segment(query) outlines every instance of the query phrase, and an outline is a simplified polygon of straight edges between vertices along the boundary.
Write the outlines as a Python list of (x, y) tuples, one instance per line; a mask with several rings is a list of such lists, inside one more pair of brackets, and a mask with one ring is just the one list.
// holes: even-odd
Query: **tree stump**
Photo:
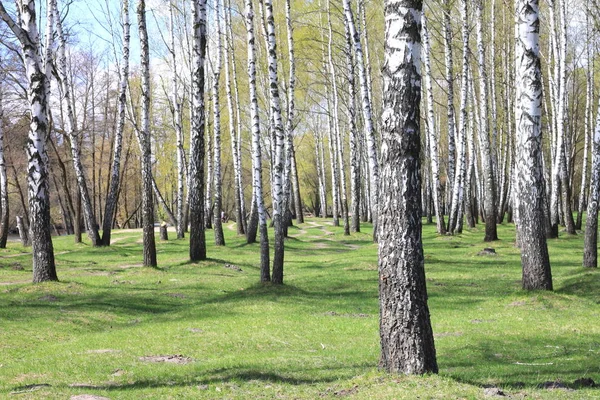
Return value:
[(167, 223), (163, 221), (161, 224), (160, 229), (160, 240), (164, 241), (168, 241), (168, 236), (167, 227), (168, 227)]

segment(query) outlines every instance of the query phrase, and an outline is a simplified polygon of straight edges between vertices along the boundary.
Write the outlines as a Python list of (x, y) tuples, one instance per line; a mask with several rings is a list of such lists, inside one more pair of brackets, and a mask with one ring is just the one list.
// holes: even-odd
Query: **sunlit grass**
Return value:
[[(431, 314), (440, 369), (439, 376), (416, 377), (390, 376), (378, 370), (377, 246), (372, 243), (370, 225), (363, 225), (363, 232), (344, 238), (343, 230), (319, 219), (310, 219), (304, 224), (290, 229), (291, 238), (286, 242), (285, 286), (259, 285), (259, 244), (247, 245), (230, 224), (225, 230), (227, 247), (213, 247), (212, 232), (207, 232), (208, 262), (188, 263), (188, 239), (157, 242), (159, 268), (142, 268), (141, 232), (114, 232), (112, 247), (93, 249), (87, 244), (74, 245), (71, 237), (54, 238), (60, 283), (31, 285), (31, 258), (17, 242), (0, 252), (0, 398), (65, 399), (72, 395), (90, 393), (116, 399), (164, 398), (284, 398), (431, 399), (484, 398), (484, 387), (494, 385), (515, 398), (600, 398), (599, 389), (541, 389), (537, 386), (551, 380), (574, 388), (573, 381), (585, 377), (600, 381), (600, 284), (597, 271), (581, 269), (582, 235), (549, 241), (553, 270), (555, 293), (523, 292), (520, 288), (520, 260), (512, 224), (499, 227), (500, 242), (483, 243), (483, 229), (468, 231), (457, 237), (437, 237), (434, 224), (424, 226), (424, 243)], [(150, 362), (140, 357), (180, 355), (182, 363)], [(477, 255), (484, 247), (495, 247), (497, 256)]]

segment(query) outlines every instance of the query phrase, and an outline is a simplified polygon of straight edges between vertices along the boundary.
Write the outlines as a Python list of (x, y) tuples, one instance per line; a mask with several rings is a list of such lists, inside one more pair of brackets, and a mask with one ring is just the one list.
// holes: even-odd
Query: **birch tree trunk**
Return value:
[[(586, 205), (587, 193), (586, 189), (588, 185), (588, 179), (587, 175), (588, 169), (588, 159), (590, 139), (592, 136), (593, 114), (592, 110), (594, 93), (594, 80), (593, 65), (594, 61), (590, 51), (590, 46), (589, 42), (586, 46), (587, 63), (586, 78), (586, 107), (585, 111), (584, 144), (582, 165), (581, 174), (581, 182), (579, 198), (577, 219), (575, 228), (580, 230), (582, 226), (582, 215)], [(586, 26), (589, 27), (589, 4), (586, 3)], [(586, 28), (587, 36), (589, 38), (589, 30)]]
[(254, 13), (252, 0), (245, 0), (245, 16), (247, 36), (247, 52), (248, 64), (247, 69), (249, 81), (250, 106), (250, 110), (252, 137), (252, 165), (253, 187), (253, 200), (258, 216), (259, 224), (261, 255), (261, 264), (260, 268), (261, 274), (261, 282), (267, 282), (271, 280), (270, 271), (270, 260), (267, 221), (264, 200), (262, 184), (262, 158), (261, 154), (260, 121), (257, 96), (256, 83), (256, 56), (254, 26)]
[(490, 141), (488, 113), (488, 79), (486, 65), (485, 47), (483, 33), (483, 11), (484, 5), (483, 0), (478, 0), (476, 9), (477, 29), (477, 43), (479, 60), (480, 112), (480, 119), (479, 142), (481, 161), (483, 179), (485, 180), (483, 202), (486, 224), (484, 241), (488, 242), (498, 240), (497, 229), (496, 186), (496, 181), (494, 175), (494, 166)]
[(151, 131), (150, 130), (150, 109), (151, 105), (150, 96), (149, 45), (146, 24), (146, 19), (145, 0), (138, 0), (137, 13), (139, 29), (141, 56), (141, 79), (142, 83), (141, 106), (141, 129), (138, 133), (140, 145), (142, 152), (141, 168), (142, 176), (142, 217), (144, 266), (157, 266), (156, 251), (154, 229), (154, 208), (152, 176)]
[(597, 247), (598, 241), (598, 204), (600, 200), (600, 106), (599, 104), (596, 120), (596, 124), (592, 146), (592, 164), (591, 171), (590, 192), (587, 209), (583, 261), (583, 266), (590, 268), (597, 268), (597, 255), (598, 251)]
[[(346, 20), (346, 50), (347, 73), (348, 81), (348, 124), (350, 136), (350, 171), (352, 219), (351, 224), (351, 230), (354, 232), (360, 232), (360, 184), (361, 178), (360, 174), (359, 143), (359, 138), (356, 123), (356, 97), (355, 76), (354, 59), (352, 51), (352, 40), (347, 22)], [(371, 99), (370, 90), (369, 88), (369, 99)]]
[(321, 132), (320, 133), (320, 127), (314, 132), (315, 138), (316, 166), (317, 170), (319, 191), (320, 213), (321, 218), (326, 218), (327, 214), (327, 199), (325, 170), (324, 155), (323, 136)]
[(369, 95), (368, 80), (361, 41), (354, 20), (353, 12), (351, 7), (350, 0), (343, 0), (344, 14), (354, 43), (356, 60), (358, 67), (363, 113), (365, 135), (367, 140), (367, 147), (369, 160), (369, 164), (371, 195), (370, 201), (373, 218), (374, 230), (373, 229), (374, 240), (377, 240), (378, 208), (379, 172), (379, 168), (372, 109)]
[[(3, 96), (3, 84), (5, 77), (5, 73), (0, 73), (0, 207), (1, 211), (0, 216), (0, 248), (6, 248), (7, 238), (8, 238), (9, 220), (9, 209), (8, 186), (6, 167), (4, 152), (4, 136), (3, 123), (4, 119)], [(0, 58), (0, 65), (2, 60)]]
[(420, 101), (421, 93), (420, 54), (422, 2), (418, 0), (385, 0), (385, 60), (383, 71), (384, 99), (382, 121), (383, 130), (381, 192), (381, 213), (378, 237), (379, 241), (379, 283), (381, 355), (380, 364), (387, 372), (407, 374), (437, 373), (438, 369), (428, 306), (422, 242), (421, 210), (420, 143)]
[(213, 216), (215, 245), (220, 246), (225, 246), (225, 242), (222, 224), (222, 179), (221, 156), (221, 125), (219, 89), (219, 83), (221, 74), (222, 62), (222, 44), (221, 13), (220, 0), (215, 0), (215, 14), (217, 30), (216, 35), (215, 57), (213, 69), (213, 84), (212, 88), (213, 106), (213, 149), (214, 153), (213, 160), (214, 197), (213, 208)]
[(176, 49), (175, 39), (174, 10), (176, 6), (174, 0), (170, 0), (170, 47), (172, 66), (172, 89), (173, 119), (176, 136), (177, 168), (176, 212), (176, 223), (177, 238), (180, 239), (184, 238), (185, 229), (184, 222), (184, 213), (185, 209), (184, 202), (185, 169), (184, 160), (184, 150), (183, 143), (184, 139), (183, 135), (182, 106), (179, 96)]
[(273, 124), (271, 126), (272, 133), (271, 137), (275, 140), (274, 146), (275, 154), (273, 168), (273, 206), (274, 240), (274, 253), (272, 282), (275, 284), (283, 284), (284, 256), (284, 243), (285, 217), (284, 178), (284, 132), (281, 113), (281, 104), (279, 90), (277, 67), (277, 54), (272, 0), (264, 0), (267, 31), (268, 53), (268, 62), (270, 93), (270, 106)]
[(328, 34), (327, 69), (329, 72), (331, 87), (327, 86), (326, 89), (329, 129), (328, 133), (329, 141), (328, 140), (331, 168), (332, 190), (332, 200), (333, 226), (339, 226), (339, 215), (341, 211), (340, 190), (339, 180), (340, 174), (338, 170), (339, 163), (338, 159), (339, 153), (337, 150), (337, 128), (339, 123), (338, 114), (337, 79), (336, 72), (333, 60), (333, 28), (332, 28), (330, 0), (327, 1)]
[(227, 104), (229, 116), (229, 127), (234, 173), (235, 188), (234, 192), (236, 212), (236, 222), (238, 235), (243, 235), (245, 231), (244, 213), (242, 203), (243, 194), (241, 176), (241, 161), (238, 144), (238, 138), (235, 123), (240, 117), (239, 112), (236, 116), (234, 113), (231, 79), (232, 71), (230, 57), (234, 57), (233, 39), (231, 31), (231, 8), (226, 0), (225, 7), (226, 49), (225, 54), (226, 88)]
[(67, 134), (69, 139), (71, 150), (71, 154), (79, 191), (81, 197), (83, 213), (85, 220), (86, 229), (93, 246), (97, 247), (101, 245), (101, 240), (98, 231), (98, 227), (94, 212), (92, 203), (88, 189), (83, 164), (81, 160), (81, 153), (77, 129), (77, 124), (73, 108), (74, 100), (72, 97), (71, 85), (69, 79), (67, 69), (66, 46), (66, 39), (63, 33), (62, 23), (58, 9), (56, 0), (51, 0), (56, 26), (56, 33), (59, 40), (57, 69), (67, 114), (67, 118), (65, 122)]
[(206, 259), (204, 187), (204, 166), (205, 144), (204, 140), (205, 122), (205, 105), (204, 101), (205, 81), (205, 64), (207, 37), (206, 16), (207, 0), (192, 0), (193, 34), (192, 90), (191, 122), (192, 126), (190, 138), (189, 173), (189, 185), (188, 190), (190, 221), (190, 260), (194, 262)]
[[(47, 105), (46, 80), (50, 78), (45, 74), (40, 55), (35, 1), (31, 0), (18, 0), (19, 19), (16, 23), (7, 13), (1, 1), (0, 4), (0, 16), (16, 36), (21, 46), (26, 75), (28, 80), (27, 95), (30, 106), (31, 118), (26, 149), (28, 160), (28, 180), (30, 229), (33, 248), (33, 282), (57, 281), (53, 246), (51, 238), (48, 157), (46, 149), (47, 121), (46, 113)], [(52, 18), (52, 9), (48, 6), (48, 18)]]
[(448, 229), (452, 234), (460, 232), (462, 223), (462, 214), (464, 185), (466, 172), (466, 164), (465, 160), (466, 146), (467, 123), (468, 119), (467, 111), (468, 95), (468, 76), (469, 62), (468, 58), (469, 52), (469, 38), (468, 11), (467, 0), (461, 0), (462, 32), (463, 50), (461, 80), (462, 87), (461, 90), (459, 126), (460, 130), (458, 134), (458, 147), (457, 152), (458, 160), (455, 171), (455, 180), (453, 186), (453, 192)]
[(302, 207), (302, 203), (295, 153), (295, 147), (293, 139), (294, 135), (295, 103), (296, 72), (296, 67), (294, 47), (293, 28), (291, 14), (291, 4), (290, 0), (286, 0), (286, 23), (288, 44), (289, 72), (287, 113), (286, 132), (288, 139), (289, 147), (287, 155), (290, 165), (290, 170), (291, 174), (288, 178), (291, 182), (293, 189), (295, 211), (297, 223), (303, 223), (304, 219)]
[(437, 230), (438, 234), (442, 235), (446, 233), (445, 224), (442, 206), (441, 187), (439, 173), (438, 140), (435, 125), (435, 118), (433, 92), (431, 71), (429, 34), (427, 26), (427, 20), (424, 12), (422, 18), (422, 34), (423, 50), (425, 73), (425, 84), (428, 110), (427, 111), (427, 131), (429, 146), (430, 160), (432, 180), (432, 193), (433, 201), (436, 217)]
[(452, 43), (452, 28), (450, 16), (451, 12), (451, 5), (450, 0), (445, 0), (443, 5), (444, 11), (443, 29), (444, 39), (445, 61), (445, 67), (447, 90), (447, 130), (448, 158), (446, 182), (446, 202), (449, 214), (452, 209), (453, 191), (455, 179), (456, 163), (456, 138), (454, 96), (454, 69)]
[(115, 134), (113, 148), (113, 157), (111, 169), (110, 185), (108, 194), (106, 198), (103, 225), (102, 243), (105, 247), (110, 245), (112, 225), (117, 202), (120, 178), (121, 155), (125, 122), (126, 100), (126, 96), (129, 74), (130, 33), (129, 6), (129, 0), (122, 0), (123, 47), (123, 51), (121, 63), (119, 91), (118, 98), (117, 124)]
[(516, 72), (516, 118), (517, 124), (516, 141), (517, 157), (516, 196), (518, 203), (518, 235), (525, 240), (520, 240), (523, 275), (522, 283), (523, 289), (530, 290), (539, 289), (552, 291), (552, 280), (546, 238), (544, 215), (544, 200), (545, 192), (543, 183), (541, 113), (542, 104), (541, 73), (539, 50), (539, 7), (538, 0), (518, 0), (516, 4)]

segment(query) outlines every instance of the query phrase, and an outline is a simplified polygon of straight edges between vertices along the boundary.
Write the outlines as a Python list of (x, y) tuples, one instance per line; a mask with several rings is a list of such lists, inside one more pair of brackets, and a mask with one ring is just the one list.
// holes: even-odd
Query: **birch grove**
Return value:
[[(419, 188), (412, 198), (423, 224), (435, 224), (437, 235), (480, 235), (482, 241), (495, 242), (504, 226), (516, 226), (523, 267), (524, 289), (552, 289), (547, 238), (584, 234), (588, 243), (582, 256), (586, 266), (596, 266), (598, 175), (595, 130), (597, 119), (597, 11), (589, 0), (534, 2), (466, 1), (414, 2), (320, 1), (316, 2), (205, 0), (136, 1), (137, 19), (130, 20), (130, 0), (101, 4), (97, 23), (107, 32), (103, 45), (85, 47), (79, 17), (66, 12), (66, 2), (19, 0), (16, 6), (0, 0), (0, 14), (7, 38), (0, 45), (2, 132), (0, 139), (0, 249), (16, 228), (26, 236), (31, 227), (36, 282), (56, 279), (51, 234), (72, 236), (94, 246), (109, 246), (115, 229), (142, 229), (143, 265), (157, 265), (156, 221), (166, 221), (179, 240), (189, 244), (189, 261), (202, 262), (209, 257), (212, 243), (206, 244), (207, 229), (217, 245), (228, 247), (240, 239), (260, 252), (260, 281), (284, 283), (285, 249), (297, 233), (316, 224), (355, 241), (367, 230), (380, 245), (391, 233), (389, 205), (383, 191), (390, 189), (390, 151), (405, 131), (388, 115), (408, 112), (392, 104), (391, 85), (400, 70), (389, 70), (389, 52), (409, 40), (422, 91), (402, 86), (418, 108), (419, 152), (418, 159)], [(24, 115), (32, 119), (27, 140), (12, 135)], [(24, 155), (14, 143), (27, 143), (28, 189), (24, 189)], [(397, 37), (390, 30), (410, 27), (412, 37)], [(140, 44), (131, 42), (131, 31), (139, 33)], [(426, 14), (404, 13), (410, 8)]]

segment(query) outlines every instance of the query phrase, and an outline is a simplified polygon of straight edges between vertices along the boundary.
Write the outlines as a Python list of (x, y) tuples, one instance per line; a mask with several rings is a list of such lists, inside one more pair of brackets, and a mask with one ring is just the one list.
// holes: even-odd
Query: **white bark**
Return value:
[(518, 199), (518, 234), (521, 246), (521, 257), (523, 269), (523, 289), (552, 289), (552, 281), (545, 233), (543, 204), (544, 200), (542, 156), (541, 110), (542, 102), (540, 61), (539, 56), (539, 11), (538, 0), (518, 0), (516, 4), (516, 87), (516, 119), (517, 123), (516, 142), (517, 155), (516, 172), (516, 199)]
[(129, 71), (130, 35), (129, 4), (129, 0), (122, 0), (123, 50), (121, 64), (119, 90), (118, 98), (117, 123), (114, 140), (109, 192), (106, 199), (103, 225), (102, 244), (109, 247), (111, 235), (112, 224), (116, 207), (120, 180), (121, 155), (125, 122), (126, 102), (126, 94), (128, 85)]
[(205, 114), (204, 91), (205, 81), (206, 33), (206, 0), (191, 0), (193, 13), (193, 47), (192, 80), (192, 97), (190, 147), (189, 164), (189, 183), (188, 192), (190, 215), (190, 261), (198, 261), (206, 259), (204, 196), (204, 162), (205, 144), (204, 140), (205, 122)]
[(273, 219), (275, 231), (275, 251), (273, 263), (273, 272), (272, 281), (276, 284), (283, 284), (284, 242), (284, 222), (285, 204), (283, 178), (284, 180), (284, 132), (281, 113), (281, 104), (279, 92), (279, 88), (277, 68), (277, 54), (275, 32), (275, 27), (272, 0), (264, 0), (267, 31), (268, 53), (268, 62), (270, 93), (270, 107), (273, 124), (271, 125), (272, 133), (271, 137), (275, 140), (274, 146), (275, 154), (273, 168)]
[[(48, 165), (49, 161), (46, 149), (47, 123), (46, 111), (47, 105), (46, 80), (51, 78), (45, 74), (40, 54), (39, 45), (39, 37), (36, 22), (35, 2), (31, 0), (18, 0), (19, 19), (16, 23), (7, 13), (1, 1), (0, 4), (0, 16), (10, 28), (20, 42), (28, 84), (27, 95), (30, 106), (30, 127), (26, 149), (28, 160), (28, 181), (30, 226), (33, 249), (33, 282), (54, 281), (58, 280), (56, 272), (50, 226), (50, 209)], [(47, 6), (48, 18), (52, 18), (52, 8)]]
[(369, 159), (369, 167), (371, 187), (371, 195), (370, 200), (374, 226), (374, 239), (376, 239), (377, 229), (377, 214), (379, 179), (379, 169), (378, 158), (375, 135), (375, 128), (373, 122), (373, 116), (368, 87), (368, 80), (361, 41), (355, 25), (354, 18), (350, 2), (350, 0), (343, 0), (344, 14), (354, 42), (356, 60), (358, 67), (362, 104), (365, 134), (367, 141), (367, 147)]
[(80, 139), (78, 134), (77, 123), (73, 107), (74, 101), (72, 94), (70, 79), (67, 69), (66, 46), (66, 39), (62, 28), (62, 24), (56, 0), (51, 0), (52, 6), (56, 23), (56, 31), (59, 41), (57, 67), (59, 82), (61, 86), (64, 104), (66, 105), (67, 118), (65, 122), (67, 134), (69, 139), (72, 159), (78, 187), (81, 199), (87, 232), (93, 246), (101, 246), (101, 240), (98, 232), (98, 228), (90, 196), (87, 185), (84, 168), (81, 158)]
[(430, 55), (430, 49), (429, 34), (427, 26), (427, 19), (425, 13), (423, 13), (422, 20), (423, 63), (425, 70), (425, 84), (427, 103), (427, 133), (429, 145), (429, 152), (432, 180), (432, 193), (435, 212), (436, 216), (437, 232), (441, 235), (446, 233), (444, 218), (441, 201), (441, 186), (439, 172), (438, 143), (435, 121), (434, 101), (433, 94)]

